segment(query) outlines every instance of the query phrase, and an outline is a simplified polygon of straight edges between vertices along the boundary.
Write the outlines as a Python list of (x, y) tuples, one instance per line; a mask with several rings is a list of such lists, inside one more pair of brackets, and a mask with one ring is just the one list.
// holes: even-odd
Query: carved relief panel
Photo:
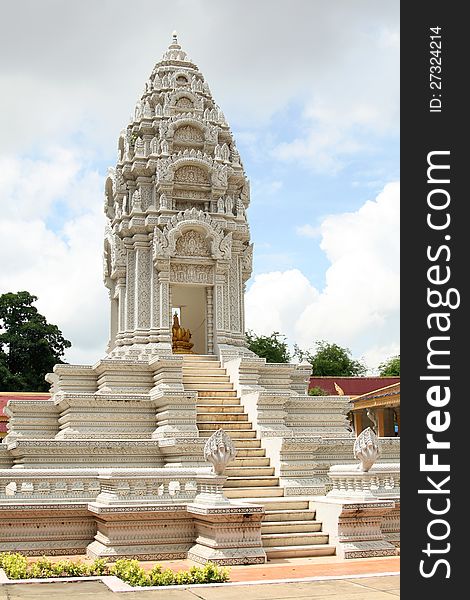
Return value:
[(200, 233), (194, 230), (189, 230), (181, 235), (176, 242), (176, 254), (182, 256), (191, 256), (210, 257), (211, 254), (207, 239)]

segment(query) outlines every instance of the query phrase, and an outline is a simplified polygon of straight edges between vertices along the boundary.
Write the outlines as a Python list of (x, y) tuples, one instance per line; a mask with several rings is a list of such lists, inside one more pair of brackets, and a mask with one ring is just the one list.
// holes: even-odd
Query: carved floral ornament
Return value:
[[(220, 225), (213, 220), (210, 215), (194, 208), (191, 208), (174, 215), (162, 231), (157, 227), (155, 227), (153, 240), (153, 256), (155, 261), (161, 258), (174, 257), (178, 254), (177, 245), (178, 239), (186, 233), (192, 230), (198, 233), (208, 246), (208, 248), (210, 243), (210, 251), (209, 256), (215, 259), (230, 259), (232, 246), (232, 231), (225, 235)], [(192, 236), (193, 240), (192, 247), (196, 243), (194, 234)], [(190, 239), (185, 238), (187, 242)]]
[(187, 89), (183, 89), (185, 90), (178, 91), (174, 93), (170, 96), (169, 105), (173, 107), (188, 109), (196, 108), (197, 109), (202, 109), (202, 99), (192, 92)]

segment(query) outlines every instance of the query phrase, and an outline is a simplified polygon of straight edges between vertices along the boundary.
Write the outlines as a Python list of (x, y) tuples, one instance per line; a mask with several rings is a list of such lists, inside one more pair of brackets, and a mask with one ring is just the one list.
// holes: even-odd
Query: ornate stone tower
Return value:
[(191, 330), (195, 354), (250, 354), (244, 345), (244, 286), (252, 271), (252, 247), (246, 215), (250, 197), (249, 186), (232, 134), (222, 112), (214, 101), (208, 86), (198, 68), (181, 48), (174, 33), (173, 42), (153, 70), (130, 123), (119, 137), (117, 166), (109, 172), (105, 187), (105, 210), (108, 220), (105, 236), (104, 261), (104, 278), (111, 298), (111, 331), (108, 352), (111, 357), (133, 357), (168, 354), (171, 350), (172, 309), (178, 309), (181, 324)]

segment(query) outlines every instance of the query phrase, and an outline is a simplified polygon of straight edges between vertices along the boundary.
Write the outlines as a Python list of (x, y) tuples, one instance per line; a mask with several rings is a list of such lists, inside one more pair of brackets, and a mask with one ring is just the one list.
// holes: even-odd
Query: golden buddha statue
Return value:
[(173, 317), (172, 336), (172, 347), (173, 353), (192, 353), (192, 348), (194, 344), (190, 342), (191, 334), (190, 329), (185, 329), (180, 326), (179, 319), (176, 312)]

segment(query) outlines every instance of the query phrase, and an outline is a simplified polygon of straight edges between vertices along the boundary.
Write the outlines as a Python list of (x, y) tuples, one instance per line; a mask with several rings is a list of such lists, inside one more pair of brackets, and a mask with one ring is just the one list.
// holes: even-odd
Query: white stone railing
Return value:
[(133, 469), (130, 473), (128, 469), (101, 469), (98, 478), (100, 483), (101, 491), (96, 499), (97, 503), (109, 505), (135, 503), (185, 503), (193, 501), (197, 494), (201, 484), (200, 480), (205, 481), (209, 472), (209, 468), (186, 469), (182, 468), (167, 469), (163, 468), (149, 469), (143, 468), (141, 469)]
[(86, 502), (94, 500), (100, 491), (100, 485), (98, 481), (98, 471), (94, 469), (1, 469), (0, 473), (0, 504), (9, 501), (68, 501), (72, 500)]
[(400, 467), (399, 463), (390, 463), (380, 464), (374, 465), (369, 471), (364, 472), (351, 465), (336, 465), (331, 467), (328, 474), (330, 480), (332, 484), (332, 489), (327, 495), (328, 497), (339, 498), (352, 498), (373, 499), (382, 498), (386, 499), (399, 497), (400, 493)]
[(220, 496), (220, 478), (210, 474), (210, 467), (189, 469), (179, 468), (102, 469), (0, 469), (0, 504), (21, 501), (44, 502), (42, 501), (62, 502), (66, 501), (95, 502), (108, 505), (143, 503), (185, 503), (192, 502), (198, 494)]

